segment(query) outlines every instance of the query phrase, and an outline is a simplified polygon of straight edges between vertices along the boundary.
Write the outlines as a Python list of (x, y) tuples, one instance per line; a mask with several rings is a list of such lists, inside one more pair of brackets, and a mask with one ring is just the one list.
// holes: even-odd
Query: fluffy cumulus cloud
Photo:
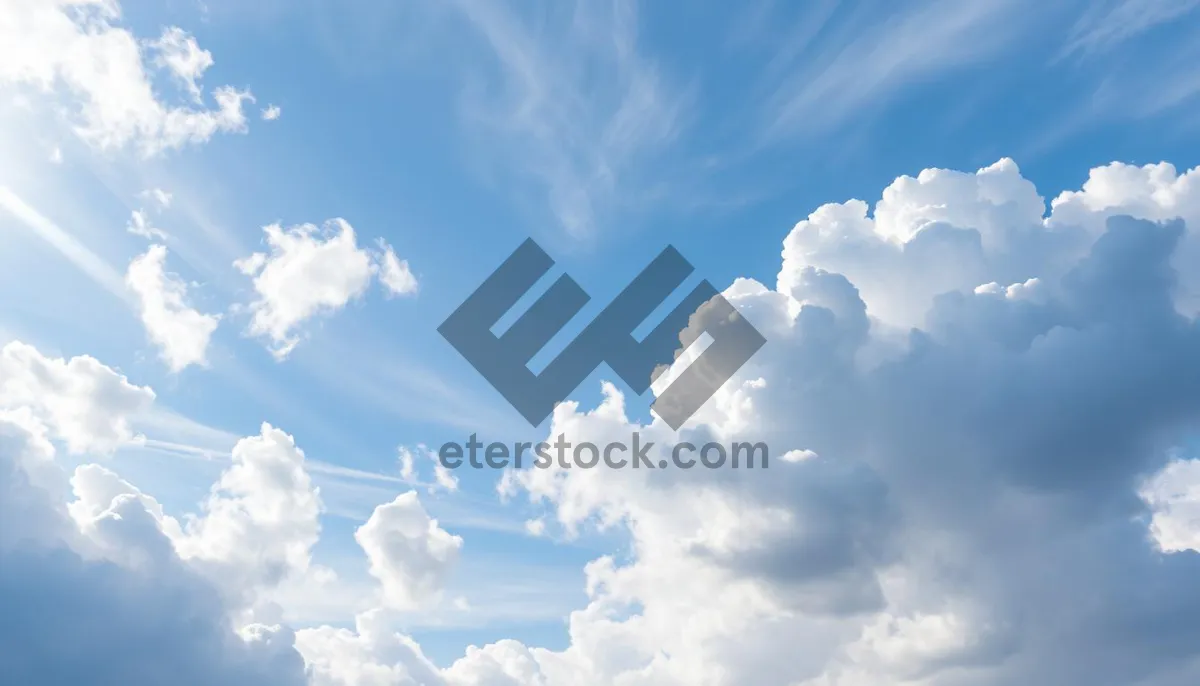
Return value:
[[(337, 576), (310, 563), (320, 532), (321, 498), (308, 472), (306, 456), (288, 433), (264, 423), (257, 435), (242, 438), (231, 450), (228, 463), (195, 514), (171, 516), (157, 500), (104, 465), (88, 461), (138, 439), (129, 427), (155, 396), (91, 357), (54, 359), (21, 342), (5, 346), (0, 364), (0, 605), (6, 609), (0, 620), (0, 671), (17, 683), (180, 684), (266, 684), (270, 685), (440, 683), (441, 673), (411, 638), (391, 630), (395, 610), (435, 606), (463, 542), (428, 516), (413, 491), (379, 506), (355, 536), (363, 550), (363, 567), (380, 583), (374, 607), (346, 608), (358, 613), (354, 630), (319, 625), (297, 633), (279, 623), (284, 614), (271, 595), (287, 582), (315, 581), (337, 592)], [(69, 475), (57, 461), (60, 445), (84, 461)]]
[(1146, 481), (1140, 494), (1152, 511), (1150, 529), (1156, 543), (1164, 551), (1173, 553), (1189, 550), (1200, 552), (1200, 459), (1176, 459)]
[(1092, 178), (1125, 177), (1101, 199), (1099, 182), (1046, 205), (1010, 160), (972, 173), (932, 170), (896, 180), (874, 207), (855, 201), (818, 208), (786, 237), (776, 288), (738, 279), (725, 293), (768, 336), (769, 345), (677, 435), (657, 421), (644, 426), (629, 420), (620, 391), (610, 385), (596, 409), (560, 404), (549, 433), (598, 443), (625, 440), (635, 428), (655, 443), (653, 463), (679, 441), (766, 441), (775, 457), (768, 469), (529, 470), (505, 478), (506, 487), (550, 508), (541, 527), (568, 537), (592, 528), (623, 531), (630, 539), (630, 554), (596, 559), (586, 568), (588, 605), (569, 616), (569, 647), (553, 651), (508, 640), (469, 649), (454, 663), (435, 670), (410, 638), (389, 629), (377, 614), (361, 615), (356, 628), (308, 630), (297, 639), (320, 684), (575, 685), (769, 684), (814, 686), (1072, 684), (1183, 686), (1199, 678), (1200, 599), (1191, 580), (1198, 571), (1195, 462), (1185, 455), (1200, 404), (1200, 331), (1182, 296), (1192, 221), (1181, 198), (1146, 190), (1183, 185), (1169, 168), (1112, 166), (1093, 171)]
[(1187, 684), (1200, 677), (1197, 574), (1194, 464), (1172, 450), (1189, 446), (1200, 404), (1200, 331), (1187, 300), (1196, 198), (1190, 178), (1166, 166), (1097, 168), (1085, 188), (1046, 204), (1012, 161), (1003, 161), (974, 173), (934, 170), (896, 180), (873, 207), (858, 200), (818, 208), (786, 237), (776, 288), (739, 279), (725, 293), (766, 335), (769, 343), (681, 432), (630, 423), (615, 387), (596, 410), (560, 405), (550, 432), (598, 442), (626, 439), (634, 428), (666, 447), (678, 440), (766, 441), (776, 457), (769, 470), (531, 470), (508, 480), (553, 508), (554, 522), (568, 535), (585, 527), (620, 528), (632, 538), (632, 559), (601, 558), (587, 568), (590, 604), (570, 617), (571, 647), (553, 652), (502, 644), (466, 654), (446, 675), (482, 672), (487, 664), (523, 665), (504, 677), (523, 684), (802, 684), (812, 686), (899, 684)]
[[(61, 660), (57, 619), (79, 619), (35, 600), (61, 580), (94, 618), (93, 589), (107, 602), (165, 594), (158, 604), (119, 603), (112, 646), (123, 648), (124, 627), (152, 625), (156, 651), (110, 651), (104, 670), (151, 655), (181, 671), (231, 683), (269, 663), (271, 679), (291, 678), (300, 654), (316, 686), (735, 686), (1005, 686), (1009, 684), (1188, 686), (1200, 680), (1200, 567), (1194, 434), (1200, 410), (1200, 328), (1187, 298), (1197, 190), (1168, 166), (1100, 168), (1083, 189), (1046, 204), (1011, 160), (974, 172), (931, 170), (896, 180), (873, 205), (858, 200), (816, 208), (784, 238), (781, 268), (774, 285), (738, 279), (724, 293), (766, 336), (769, 343), (680, 431), (631, 419), (620, 390), (608, 384), (598, 407), (560, 404), (548, 432), (576, 442), (626, 441), (638, 429), (656, 464), (677, 441), (766, 442), (773, 457), (766, 469), (530, 469), (505, 477), (506, 491), (544, 506), (539, 532), (556, 539), (601, 530), (628, 538), (621, 555), (598, 557), (585, 567), (587, 603), (568, 617), (566, 648), (552, 650), (507, 639), (469, 648), (451, 664), (435, 665), (399, 626), (393, 612), (435, 602), (463, 542), (429, 517), (412, 492), (378, 507), (356, 536), (379, 590), (377, 607), (354, 608), (354, 627), (313, 626), (290, 633), (263, 620), (233, 634), (212, 629), (206, 618), (249, 602), (216, 583), (207, 560), (301, 572), (316, 531), (307, 524), (320, 499), (301, 475), (303, 456), (283, 432), (267, 427), (243, 444), (204, 513), (220, 536), (195, 523), (173, 526), (152, 498), (96, 466), (75, 475), (75, 501), (57, 516), (22, 514), (56, 510), (37, 496), (55, 447), (85, 426), (96, 435), (125, 438), (116, 409), (148, 394), (92, 360), (55, 361), (21, 346), (0, 363), (45, 371), (0, 375), (1, 422), (0, 552), (22, 536), (79, 542), (64, 557), (0, 564), (0, 592), (20, 599), (15, 616), (39, 631), (21, 633), (18, 670), (46, 658), (50, 669), (69, 670), (90, 656), (88, 641)], [(50, 375), (108, 379), (104, 394), (41, 379)], [(84, 398), (125, 397), (124, 404), (85, 409)], [(194, 614), (186, 630), (170, 623), (181, 603)], [(237, 584), (269, 586), (277, 575), (239, 577)], [(258, 545), (270, 560), (244, 558), (235, 551)], [(703, 308), (690, 326), (721, 325)], [(190, 536), (212, 553), (181, 552)], [(215, 544), (236, 530), (243, 546)], [(130, 573), (152, 581), (120, 586)], [(186, 657), (171, 638), (188, 638)]]
[[(100, 466), (84, 465), (69, 482), (77, 498), (68, 505), (65, 496), (66, 475), (55, 463), (55, 435), (69, 445), (86, 429), (101, 439), (84, 445), (100, 446), (126, 433), (127, 418), (119, 415), (130, 408), (113, 393), (124, 379), (87, 357), (64, 363), (40, 358), (40, 366), (27, 372), (43, 381), (42, 401), (29, 402), (33, 395), (5, 395), (5, 403), (20, 406), (0, 411), (0, 601), (5, 609), (0, 618), (0, 671), (13, 683), (147, 684), (151, 683), (296, 685), (307, 684), (303, 660), (293, 647), (293, 632), (277, 625), (247, 624), (235, 632), (226, 603), (215, 587), (178, 557), (160, 522), (164, 518), (157, 503)], [(8, 346), (2, 380), (14, 379), (12, 360), (37, 356), (36, 350)], [(91, 418), (81, 423), (46, 408), (65, 403), (75, 406), (74, 414)], [(94, 395), (79, 392), (79, 385), (109, 387)], [(63, 434), (64, 421), (73, 431)]]
[(89, 356), (79, 356), (68, 359), (48, 357), (30, 345), (15, 341), (0, 348), (0, 410), (19, 410), (31, 414), (57, 439), (63, 441), (70, 451), (76, 453), (107, 453), (135, 438), (130, 419), (151, 404), (155, 396), (150, 388), (131, 384), (126, 377)]
[[(1025, 683), (1181, 685), (1200, 677), (1195, 558), (1194, 465), (1171, 450), (1187, 444), (1200, 403), (1200, 330), (1180, 299), (1190, 224), (1173, 218), (1167, 194), (1137, 191), (1123, 206), (1108, 196), (1077, 217), (1057, 209), (1082, 204), (1074, 194), (1055, 201), (1052, 213), (1010, 160), (973, 173), (932, 170), (897, 180), (873, 207), (857, 201), (819, 208), (788, 235), (776, 288), (739, 279), (725, 293), (769, 338), (768, 346), (677, 435), (659, 423), (632, 423), (614, 386), (595, 410), (561, 404), (549, 432), (581, 441), (627, 440), (634, 428), (656, 443), (652, 463), (679, 440), (766, 441), (776, 456), (768, 470), (529, 470), (505, 481), (551, 509), (547, 523), (569, 536), (589, 528), (624, 530), (631, 540), (631, 555), (596, 559), (586, 569), (590, 603), (569, 619), (570, 646), (558, 652), (506, 640), (470, 650), (432, 679), (422, 679), (423, 657), (403, 636), (368, 627), (325, 637), (328, 655), (353, 656), (328, 682), (397, 684), (757, 684), (843, 686), (914, 683), (942, 686)], [(1173, 172), (1113, 166), (1092, 175), (1125, 174), (1134, 186), (1179, 186)]]
[(247, 333), (268, 339), (273, 353), (279, 359), (285, 358), (300, 341), (300, 326), (311, 318), (336, 312), (363, 294), (377, 274), (389, 294), (409, 294), (415, 292), (417, 284), (405, 261), (400, 261), (391, 247), (380, 241), (381, 249), (378, 253), (359, 246), (355, 229), (343, 219), (333, 219), (321, 227), (305, 224), (285, 228), (275, 223), (263, 228), (270, 252), (257, 252), (235, 262), (235, 267), (252, 278), (256, 299), (248, 305), (252, 317)]
[(138, 300), (140, 317), (150, 339), (159, 349), (160, 355), (172, 372), (179, 372), (191, 365), (205, 365), (208, 344), (220, 320), (220, 315), (202, 313), (188, 305), (187, 284), (176, 275), (165, 271), (167, 251), (164, 245), (154, 245), (130, 263), (126, 276), (126, 284)]
[(378, 507), (354, 535), (368, 562), (368, 572), (379, 584), (376, 605), (355, 615), (354, 629), (323, 626), (302, 629), (296, 632), (296, 648), (308, 663), (313, 686), (372, 686), (413, 685), (438, 686), (447, 683), (442, 671), (428, 658), (414, 638), (394, 630), (400, 613), (433, 609), (441, 602), (443, 587), (458, 559), (464, 540), (444, 530), (425, 510), (414, 491), (409, 491)]
[[(246, 103), (255, 100), (250, 92), (226, 86), (215, 88), (206, 98), (200, 80), (214, 61), (212, 54), (200, 47), (191, 35), (177, 27), (167, 27), (157, 39), (142, 40), (120, 25), (121, 9), (117, 0), (7, 0), (0, 8), (0, 85), (30, 89), (59, 98), (76, 132), (87, 142), (104, 150), (133, 145), (146, 155), (206, 141), (218, 132), (244, 132), (247, 127)], [(161, 100), (154, 76), (161, 74), (174, 81), (184, 95), (178, 103)]]
[(370, 562), (370, 574), (380, 581), (384, 605), (392, 609), (411, 610), (426, 606), (439, 598), (446, 577), (457, 561), (463, 539), (446, 531), (424, 511), (415, 491), (410, 491), (397, 497), (393, 502), (377, 507), (366, 523), (356, 531), (355, 537)]
[(320, 530), (318, 518), (322, 510), (319, 494), (305, 468), (305, 456), (290, 435), (264, 422), (259, 435), (241, 439), (232, 450), (233, 465), (223, 473), (203, 505), (203, 515), (188, 517), (175, 541), (179, 554), (219, 580), (232, 593), (246, 594), (276, 586), (285, 579), (308, 572), (312, 548), (318, 541)]
[(304, 655), (312, 676), (312, 686), (381, 686), (418, 685), (439, 686), (443, 682), (437, 666), (425, 656), (420, 647), (412, 638), (391, 630), (383, 610), (372, 610), (356, 616), (354, 630), (326, 626), (298, 631), (296, 637), (296, 647)]

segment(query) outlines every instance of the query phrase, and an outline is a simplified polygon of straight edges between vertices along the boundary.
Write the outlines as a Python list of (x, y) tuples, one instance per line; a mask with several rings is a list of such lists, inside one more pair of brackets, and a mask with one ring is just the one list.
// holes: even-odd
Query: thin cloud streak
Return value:
[(36, 209), (31, 206), (9, 188), (0, 185), (0, 207), (59, 252), (69, 261), (99, 285), (129, 306), (134, 308), (134, 301), (125, 286), (123, 275), (71, 234), (60, 227)]
[(766, 140), (817, 135), (880, 103), (915, 82), (929, 79), (979, 62), (1010, 46), (1042, 17), (1027, 0), (982, 0), (968, 3), (928, 0), (911, 5), (860, 30), (860, 22), (850, 22), (854, 35), (842, 30), (838, 40), (817, 40), (811, 50), (796, 51), (786, 44), (780, 50), (791, 52), (792, 69), (766, 99), (763, 116)]
[(624, 193), (636, 189), (630, 179), (679, 135), (688, 92), (671, 84), (657, 64), (643, 54), (639, 46), (637, 8), (633, 3), (619, 0), (604, 4), (553, 5), (548, 12), (536, 11), (537, 25), (499, 3), (456, 2), (455, 7), (486, 44), (498, 63), (504, 86), (497, 92), (474, 87), (465, 93), (468, 122), (478, 126), (501, 165), (519, 168), (539, 186), (554, 216), (569, 234), (579, 239), (589, 237), (622, 202)]
[(1200, 6), (1200, 0), (1111, 0), (1107, 2), (1096, 2), (1076, 22), (1060, 54), (1059, 59), (1075, 54), (1086, 56), (1110, 50), (1125, 42), (1158, 26), (1178, 19), (1188, 14)]

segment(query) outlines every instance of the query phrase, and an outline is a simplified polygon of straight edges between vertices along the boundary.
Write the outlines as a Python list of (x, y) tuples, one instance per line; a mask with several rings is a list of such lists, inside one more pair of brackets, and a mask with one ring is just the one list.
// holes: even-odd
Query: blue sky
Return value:
[[(0, 78), (0, 284), (0, 341), (24, 341), (51, 359), (89, 355), (155, 393), (154, 409), (131, 420), (147, 443), (122, 446), (102, 462), (181, 518), (205, 499), (239, 438), (258, 435), (262, 421), (285, 430), (303, 450), (324, 506), (311, 562), (337, 570), (351, 597), (373, 588), (355, 533), (377, 507), (416, 486), (425, 511), (466, 543), (435, 607), (403, 612), (393, 621), (444, 668), (466, 648), (508, 638), (558, 651), (572, 644), (565, 617), (588, 603), (584, 566), (599, 557), (638, 558), (636, 538), (618, 524), (566, 536), (560, 502), (498, 497), (498, 472), (459, 470), (457, 490), (430, 488), (433, 462), (418, 453), (416, 476), (404, 476), (398, 452), (481, 434), (489, 440), (537, 440), (551, 425), (531, 428), (436, 332), (437, 325), (526, 237), (534, 237), (593, 298), (576, 323), (586, 321), (666, 245), (673, 244), (719, 289), (744, 276), (775, 288), (782, 242), (796, 224), (823, 205), (858, 198), (874, 205), (896, 178), (934, 168), (971, 172), (1010, 157), (1046, 201), (1084, 185), (1090, 170), (1117, 161), (1138, 167), (1169, 160), (1180, 173), (1200, 163), (1200, 133), (1194, 113), (1200, 86), (1195, 2), (981, 0), (977, 2), (519, 3), (238, 0), (122, 0), (119, 11), (89, 25), (149, 42), (178, 25), (211, 57), (193, 102), (181, 70), (154, 62), (155, 49), (144, 41), (136, 58), (163, 106), (212, 111), (220, 84), (253, 91), (242, 122), (177, 145), (145, 130), (107, 141), (80, 131), (98, 97), (50, 43), (15, 46)], [(254, 281), (233, 263), (268, 249), (263, 226), (323, 225), (338, 217), (352, 225), (359, 249), (376, 261), (387, 246), (416, 278), (415, 290), (389, 293), (376, 262), (368, 285), (324, 313), (299, 318), (294, 348), (282, 359), (267, 336), (252, 334)], [(129, 264), (153, 243), (166, 245), (166, 271), (179, 275), (190, 309), (219, 318), (200, 362), (173, 370), (150, 337), (126, 281)], [(295, 626), (353, 626), (359, 602), (305, 591), (282, 602)], [(15, 0), (0, 5), (12, 36), (35, 31), (32, 16), (70, 17), (70, 9)], [(584, 410), (602, 403), (602, 367), (572, 395)], [(126, 230), (136, 210), (168, 236), (149, 240)], [(630, 418), (649, 423), (648, 399), (625, 394)], [(547, 536), (530, 535), (527, 520), (550, 520)], [(105, 81), (106, 102), (119, 102), (123, 93)], [(129, 106), (104, 121), (116, 131)], [(167, 205), (146, 194), (154, 188), (171, 194)]]

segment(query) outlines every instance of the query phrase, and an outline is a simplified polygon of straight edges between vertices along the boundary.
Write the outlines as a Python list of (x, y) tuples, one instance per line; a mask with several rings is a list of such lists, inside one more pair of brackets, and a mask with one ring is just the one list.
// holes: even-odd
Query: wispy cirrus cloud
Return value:
[(818, 134), (878, 105), (914, 84), (933, 79), (996, 56), (1036, 26), (1047, 13), (1026, 0), (984, 0), (968, 3), (929, 0), (896, 5), (861, 4), (839, 11), (817, 3), (792, 20), (803, 40), (797, 41), (791, 32), (782, 34), (770, 69), (764, 71), (768, 93), (763, 101), (762, 118), (765, 138), (772, 139)]
[(656, 61), (647, 55), (639, 40), (637, 7), (631, 2), (619, 1), (597, 4), (580, 2), (529, 7), (498, 3), (456, 2), (454, 7), (495, 58), (492, 67), (499, 72), (498, 86), (492, 87), (493, 78), (472, 80), (463, 94), (465, 117), (480, 135), (482, 149), (498, 164), (533, 182), (560, 226), (573, 236), (584, 237), (592, 233), (634, 184), (643, 164), (650, 162), (679, 135), (690, 92), (672, 81)]
[(1091, 5), (1079, 18), (1071, 29), (1069, 37), (1062, 50), (1061, 56), (1076, 54), (1086, 56), (1108, 50), (1153, 28), (1183, 17), (1200, 6), (1200, 0), (1110, 0)]

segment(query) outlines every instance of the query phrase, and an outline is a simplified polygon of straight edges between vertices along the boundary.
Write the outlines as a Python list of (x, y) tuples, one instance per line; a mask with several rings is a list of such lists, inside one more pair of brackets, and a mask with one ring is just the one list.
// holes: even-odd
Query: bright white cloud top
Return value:
[(252, 278), (257, 297), (249, 306), (252, 317), (247, 333), (268, 338), (274, 355), (280, 359), (286, 358), (300, 341), (298, 327), (305, 321), (316, 316), (334, 313), (364, 294), (376, 273), (390, 294), (406, 294), (415, 292), (417, 284), (406, 263), (399, 260), (389, 245), (378, 256), (358, 246), (356, 233), (349, 223), (340, 218), (331, 220), (322, 227), (306, 224), (285, 228), (275, 223), (263, 228), (271, 253), (256, 252), (233, 263), (236, 268)]

